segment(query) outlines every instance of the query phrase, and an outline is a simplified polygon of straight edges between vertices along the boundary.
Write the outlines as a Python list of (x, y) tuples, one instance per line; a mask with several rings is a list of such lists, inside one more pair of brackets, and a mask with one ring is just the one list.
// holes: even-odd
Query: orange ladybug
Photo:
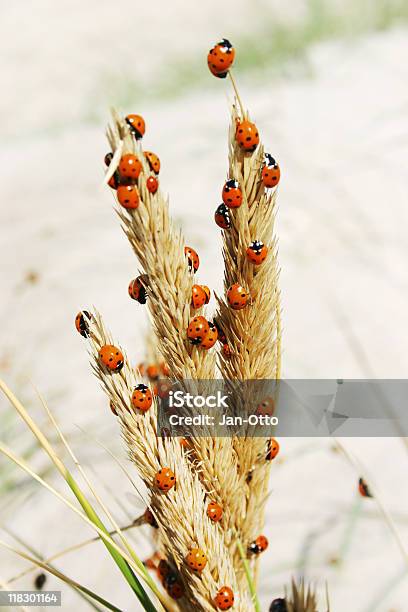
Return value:
[(224, 344), (223, 345), (222, 352), (224, 356), (224, 357), (228, 358), (231, 357), (232, 352), (228, 344), (226, 343)]
[(279, 183), (280, 177), (280, 169), (278, 164), (275, 160), (269, 153), (265, 153), (265, 162), (262, 169), (262, 180), (263, 184), (266, 188), (270, 188), (275, 187)]
[(266, 459), (267, 461), (271, 461), (278, 455), (280, 448), (279, 444), (275, 438), (271, 438), (268, 442), (268, 446), (267, 450)]
[(260, 241), (256, 240), (251, 242), (246, 250), (247, 256), (250, 261), (256, 265), (260, 265), (266, 259), (268, 252), (268, 248)]
[(164, 399), (168, 397), (169, 393), (172, 388), (172, 385), (170, 381), (165, 379), (162, 379), (158, 381), (156, 390), (156, 394), (159, 398)]
[(187, 565), (193, 570), (198, 572), (202, 572), (207, 563), (207, 558), (204, 552), (199, 548), (192, 548), (189, 552), (186, 558)]
[(147, 412), (152, 405), (153, 400), (151, 391), (147, 386), (143, 384), (138, 384), (135, 388), (132, 395), (131, 401), (134, 408), (143, 412)]
[(151, 170), (155, 172), (157, 174), (159, 174), (161, 165), (159, 157), (154, 153), (149, 151), (145, 151), (144, 154)]
[(231, 229), (231, 220), (229, 212), (227, 206), (223, 203), (219, 205), (214, 214), (214, 218), (215, 222), (220, 228), (225, 229)]
[(165, 586), (168, 593), (173, 599), (177, 600), (184, 596), (185, 591), (183, 586), (181, 582), (177, 579), (174, 583), (169, 585), (167, 580)]
[(227, 586), (222, 586), (218, 591), (214, 599), (214, 602), (217, 608), (221, 610), (228, 610), (233, 607), (234, 603), (234, 594), (231, 588)]
[(275, 411), (275, 406), (274, 399), (271, 397), (267, 397), (257, 406), (256, 413), (256, 414), (260, 415), (264, 415), (273, 416), (273, 415)]
[(115, 416), (118, 416), (118, 414), (114, 404), (112, 400), (110, 402), (110, 408), (112, 412)]
[(258, 130), (255, 124), (247, 120), (242, 121), (238, 122), (236, 130), (236, 141), (245, 152), (253, 152), (257, 147), (259, 143), (259, 135)]
[(187, 438), (183, 437), (180, 440), (180, 446), (185, 449), (190, 447), (190, 443)]
[(248, 548), (248, 554), (251, 555), (257, 555), (265, 551), (268, 547), (269, 543), (266, 537), (262, 535), (261, 535), (257, 537), (255, 541), (250, 544)]
[(146, 369), (146, 373), (149, 379), (153, 381), (156, 381), (159, 377), (160, 374), (157, 365), (153, 364), (150, 364)]
[(138, 209), (140, 201), (138, 189), (135, 185), (122, 185), (117, 187), (117, 196), (119, 204), (123, 207), (127, 209)]
[(204, 339), (209, 332), (210, 328), (209, 324), (206, 318), (202, 316), (196, 316), (191, 320), (189, 325), (187, 329), (187, 336), (190, 341), (193, 345), (197, 345), (202, 343)]
[(142, 170), (142, 165), (138, 158), (133, 154), (129, 153), (122, 156), (118, 167), (121, 178), (122, 177), (134, 180), (138, 178)]
[(158, 189), (159, 183), (157, 178), (152, 176), (149, 176), (146, 182), (146, 186), (148, 191), (153, 194), (155, 194), (156, 193)]
[(149, 508), (146, 508), (146, 509), (143, 516), (144, 522), (155, 528), (158, 528), (158, 524), (153, 514)]
[[(111, 188), (116, 190), (120, 184), (120, 176), (118, 171), (115, 171), (111, 178), (109, 179), (108, 184)], [(113, 157), (113, 154), (114, 153), (110, 152), (105, 155), (104, 161), (106, 166), (109, 166), (111, 162)]]
[(137, 140), (142, 138), (145, 133), (145, 122), (142, 116), (135, 114), (130, 114), (126, 116), (125, 120), (130, 129), (131, 132)]
[(99, 359), (102, 365), (112, 372), (119, 372), (123, 368), (124, 362), (124, 358), (122, 352), (118, 348), (113, 345), (105, 345), (100, 348), (99, 354)]
[(233, 64), (235, 57), (235, 50), (230, 41), (224, 38), (209, 51), (207, 58), (208, 67), (213, 75), (219, 78), (226, 78), (229, 69)]
[(231, 285), (227, 292), (227, 300), (231, 308), (235, 310), (239, 310), (244, 308), (247, 304), (249, 299), (249, 293), (238, 283), (234, 283), (236, 284)]
[(162, 375), (166, 377), (170, 376), (170, 369), (168, 365), (165, 361), (162, 361), (160, 365), (160, 368)]
[(208, 324), (209, 326), (209, 330), (205, 336), (202, 340), (200, 346), (205, 349), (208, 350), (214, 346), (217, 341), (218, 337), (218, 333), (217, 328), (214, 324), (214, 323), (209, 322)]
[(146, 373), (145, 370), (145, 364), (142, 362), (140, 362), (136, 367), (136, 371), (139, 371), (136, 373), (140, 373), (141, 376), (144, 377)]
[(188, 261), (189, 269), (195, 273), (198, 270), (200, 261), (199, 262), (199, 257), (196, 251), (190, 247), (186, 246), (184, 250), (185, 256), (187, 257)]
[(213, 501), (208, 504), (207, 509), (207, 516), (214, 522), (219, 522), (221, 519), (223, 514), (223, 510), (221, 506), (217, 503)]
[(130, 297), (135, 300), (142, 304), (146, 304), (147, 298), (147, 294), (145, 284), (147, 281), (147, 275), (141, 275), (131, 281), (128, 287), (128, 292)]
[(176, 478), (174, 473), (169, 467), (164, 467), (159, 470), (156, 474), (154, 480), (155, 485), (162, 491), (168, 492), (176, 483)]
[(90, 331), (89, 326), (89, 322), (92, 318), (91, 314), (87, 311), (80, 311), (76, 316), (75, 321), (75, 325), (78, 332), (84, 337), (88, 337)]
[(237, 208), (241, 206), (243, 199), (242, 191), (238, 181), (234, 179), (228, 179), (224, 185), (222, 192), (222, 199), (225, 205), (230, 208)]
[(372, 498), (373, 497), (367, 484), (363, 478), (359, 478), (358, 487), (359, 492), (362, 497)]
[(205, 286), (197, 285), (193, 285), (192, 290), (192, 299), (191, 304), (193, 308), (197, 309), (208, 303), (210, 299), (210, 290)]
[(156, 570), (157, 568), (153, 558), (149, 558), (143, 561), (143, 565), (148, 569), (152, 570)]

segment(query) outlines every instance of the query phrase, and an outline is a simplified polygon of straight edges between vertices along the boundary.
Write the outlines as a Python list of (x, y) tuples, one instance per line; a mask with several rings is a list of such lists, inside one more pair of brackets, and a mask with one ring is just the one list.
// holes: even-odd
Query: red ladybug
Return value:
[(227, 206), (223, 203), (218, 206), (215, 212), (214, 216), (215, 222), (220, 228), (225, 229), (231, 229), (231, 220), (229, 212)]
[(248, 548), (248, 554), (251, 555), (257, 555), (263, 552), (267, 549), (269, 543), (266, 537), (262, 535), (261, 535), (257, 537), (255, 541), (250, 544)]
[(256, 413), (256, 414), (260, 415), (264, 415), (273, 416), (273, 415), (275, 411), (275, 403), (273, 398), (271, 397), (267, 397), (257, 406)]
[(186, 562), (189, 567), (193, 570), (197, 572), (202, 572), (207, 563), (207, 558), (204, 552), (199, 548), (192, 548), (189, 552), (186, 558)]
[(99, 354), (99, 359), (102, 365), (112, 372), (119, 372), (123, 368), (124, 362), (124, 358), (122, 352), (118, 348), (113, 345), (105, 345), (100, 348)]
[(139, 207), (140, 199), (138, 190), (135, 185), (120, 185), (117, 189), (117, 196), (119, 204), (123, 207), (127, 209), (136, 209)]
[(92, 318), (91, 314), (87, 311), (80, 311), (76, 316), (75, 321), (75, 325), (78, 332), (84, 337), (88, 337), (90, 331), (89, 326), (89, 322)]
[(185, 256), (187, 257), (188, 261), (189, 269), (195, 273), (198, 270), (200, 261), (199, 262), (199, 257), (196, 251), (190, 247), (186, 246), (184, 249)]
[(120, 184), (120, 177), (118, 172), (116, 171), (109, 180), (107, 184), (110, 187), (113, 189), (117, 190)]
[(146, 508), (146, 509), (143, 516), (144, 522), (155, 528), (158, 528), (158, 524), (153, 514), (149, 508)]
[(280, 177), (280, 170), (279, 166), (275, 160), (270, 154), (266, 153), (265, 156), (265, 162), (262, 169), (262, 180), (263, 184), (266, 188), (270, 188), (274, 187), (279, 183)]
[(169, 467), (164, 467), (159, 470), (156, 474), (154, 480), (155, 485), (161, 490), (166, 492), (170, 490), (176, 483), (176, 478), (174, 473)]
[(236, 141), (245, 152), (253, 152), (257, 147), (259, 143), (259, 135), (258, 130), (255, 124), (247, 120), (243, 120), (237, 124), (236, 133)]
[(358, 487), (359, 492), (362, 497), (372, 498), (373, 497), (367, 484), (363, 478), (359, 478)]
[(226, 39), (223, 39), (213, 47), (209, 52), (207, 58), (208, 67), (213, 75), (220, 78), (226, 78), (229, 69), (233, 64), (235, 57), (235, 50), (230, 42)]
[(209, 326), (209, 330), (205, 335), (200, 344), (201, 347), (207, 350), (208, 350), (214, 346), (217, 341), (218, 337), (218, 332), (216, 327), (213, 323), (209, 322), (208, 324)]
[(224, 344), (223, 345), (222, 352), (225, 358), (227, 358), (231, 357), (232, 353), (232, 352), (228, 344), (226, 343)]
[(223, 514), (223, 510), (221, 506), (217, 503), (213, 501), (208, 504), (207, 509), (207, 516), (214, 522), (219, 522), (221, 519)]
[(227, 586), (222, 586), (218, 591), (214, 599), (214, 602), (217, 608), (221, 610), (228, 610), (233, 607), (234, 603), (234, 594), (231, 588)]
[(237, 208), (241, 206), (243, 198), (242, 191), (239, 184), (237, 180), (233, 179), (228, 179), (224, 185), (222, 192), (222, 198), (225, 205), (230, 208)]
[(146, 369), (146, 373), (149, 379), (153, 381), (155, 381), (159, 378), (160, 374), (158, 367), (154, 364), (150, 364)]
[(208, 303), (210, 299), (210, 290), (205, 286), (197, 285), (193, 285), (192, 290), (192, 299), (191, 304), (193, 308), (197, 309)]
[(142, 171), (142, 165), (138, 158), (133, 154), (129, 153), (122, 156), (118, 167), (120, 176), (129, 179), (136, 180), (139, 176)]
[(160, 160), (158, 156), (154, 153), (149, 151), (145, 151), (144, 154), (151, 170), (153, 171), (157, 174), (159, 174), (161, 166)]
[(218, 335), (218, 341), (222, 344), (226, 343), (227, 341), (226, 336), (219, 323), (216, 318), (213, 322), (217, 329)]
[(210, 325), (206, 318), (202, 316), (196, 316), (191, 320), (187, 330), (187, 336), (190, 341), (193, 345), (197, 345), (202, 343), (204, 339), (210, 330)]
[(239, 310), (244, 308), (247, 304), (249, 299), (249, 293), (238, 283), (234, 283), (236, 284), (231, 285), (227, 292), (227, 300), (231, 308), (235, 310)]
[(271, 461), (278, 455), (280, 448), (279, 444), (275, 438), (271, 438), (268, 442), (268, 444), (266, 458), (267, 461)]
[(129, 296), (133, 299), (137, 301), (141, 304), (145, 304), (147, 300), (147, 294), (145, 285), (147, 281), (147, 275), (141, 275), (134, 279), (129, 283), (128, 290)]
[(163, 376), (167, 377), (170, 376), (170, 369), (167, 363), (163, 361), (160, 365), (160, 369)]
[(187, 438), (184, 437), (180, 439), (180, 446), (185, 449), (190, 447), (190, 443)]
[(126, 116), (125, 120), (129, 127), (131, 132), (137, 140), (142, 138), (145, 133), (145, 122), (142, 116), (135, 114), (130, 114)]
[(152, 176), (149, 176), (146, 182), (146, 186), (148, 191), (153, 194), (155, 194), (156, 193), (158, 189), (159, 183), (157, 178)]
[(131, 401), (134, 408), (143, 412), (147, 412), (152, 405), (153, 400), (151, 391), (147, 386), (143, 384), (138, 384), (135, 388), (132, 395)]
[(176, 600), (177, 600), (184, 596), (185, 591), (183, 586), (181, 582), (178, 580), (173, 584), (167, 587), (167, 591), (170, 596), (171, 597)]
[(256, 265), (260, 265), (266, 259), (268, 252), (268, 248), (260, 241), (256, 240), (251, 242), (246, 251), (249, 260)]
[(113, 154), (112, 152), (108, 152), (105, 156), (104, 158), (104, 162), (107, 167), (109, 166), (113, 158)]

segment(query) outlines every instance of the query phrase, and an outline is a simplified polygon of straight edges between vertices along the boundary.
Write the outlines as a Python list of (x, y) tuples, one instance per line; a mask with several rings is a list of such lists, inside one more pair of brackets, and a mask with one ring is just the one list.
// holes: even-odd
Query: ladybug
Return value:
[(279, 444), (275, 438), (271, 438), (268, 442), (267, 445), (267, 449), (266, 460), (268, 461), (272, 461), (278, 454), (280, 449), (280, 445)]
[(199, 548), (192, 548), (189, 552), (186, 558), (186, 562), (189, 568), (193, 570), (198, 572), (202, 572), (207, 563), (207, 558), (204, 552)]
[(373, 497), (367, 484), (363, 478), (359, 478), (358, 487), (359, 492), (362, 497), (372, 498)]
[(219, 522), (221, 519), (223, 514), (223, 510), (221, 506), (217, 503), (213, 501), (212, 501), (208, 504), (207, 509), (207, 516), (214, 522)]
[(153, 364), (150, 364), (146, 369), (146, 373), (149, 379), (153, 381), (156, 381), (159, 377), (160, 374), (157, 365)]
[(146, 182), (146, 186), (148, 191), (153, 194), (155, 194), (156, 193), (158, 189), (159, 183), (157, 178), (152, 176), (149, 176)]
[(151, 391), (147, 386), (143, 384), (138, 384), (135, 388), (132, 395), (131, 401), (134, 408), (143, 412), (149, 410), (152, 405), (153, 400)]
[(130, 153), (122, 156), (118, 167), (121, 178), (122, 177), (135, 180), (138, 178), (142, 170), (142, 165), (138, 158), (134, 154)]
[(233, 64), (235, 57), (235, 50), (231, 43), (227, 39), (223, 39), (213, 47), (209, 52), (207, 57), (207, 61), (210, 72), (215, 76), (221, 78), (226, 78), (229, 69)]
[(190, 444), (187, 438), (184, 437), (180, 439), (180, 446), (185, 449), (190, 447)]
[(172, 383), (168, 380), (163, 379), (158, 381), (156, 390), (156, 394), (159, 398), (164, 399), (168, 397), (169, 393), (172, 388)]
[(117, 187), (117, 195), (118, 201), (120, 205), (127, 209), (138, 209), (140, 201), (138, 189), (135, 185), (122, 185)]
[(130, 114), (126, 116), (125, 120), (131, 132), (137, 140), (142, 138), (145, 133), (145, 122), (142, 116), (135, 114)]
[(163, 376), (167, 377), (170, 376), (170, 369), (168, 365), (164, 360), (160, 365), (160, 369)]
[(228, 358), (231, 356), (232, 352), (228, 344), (226, 343), (224, 344), (223, 345), (222, 352), (224, 357), (227, 358)]
[(105, 345), (100, 348), (99, 354), (99, 359), (102, 365), (112, 372), (119, 372), (123, 368), (124, 362), (124, 358), (122, 352), (118, 348), (113, 345)]
[(153, 171), (157, 174), (159, 174), (161, 165), (159, 157), (154, 153), (149, 151), (145, 151), (144, 154), (150, 168)]
[(163, 559), (159, 561), (159, 562), (157, 570), (158, 570), (158, 574), (159, 578), (163, 581), (168, 574), (169, 574), (171, 570), (170, 566), (166, 560)]
[(177, 576), (175, 572), (171, 570), (170, 571), (165, 577), (163, 581), (163, 585), (167, 591), (172, 585), (174, 585), (177, 581)]
[(222, 586), (218, 591), (214, 599), (214, 602), (217, 608), (221, 610), (228, 610), (233, 607), (234, 603), (234, 594), (231, 588), (227, 586)]
[(250, 544), (248, 548), (248, 554), (251, 555), (257, 555), (266, 550), (268, 546), (268, 541), (266, 537), (262, 535), (261, 535), (257, 537), (255, 541)]
[(164, 467), (159, 470), (156, 474), (154, 480), (155, 485), (162, 491), (167, 492), (174, 486), (176, 482), (176, 478), (174, 473), (169, 467)]
[(116, 171), (109, 180), (107, 185), (113, 189), (117, 190), (120, 184), (120, 177), (118, 172)]
[(257, 147), (259, 143), (259, 135), (258, 130), (255, 124), (247, 120), (242, 121), (238, 122), (236, 130), (236, 141), (245, 152), (253, 152)]
[(115, 416), (118, 416), (118, 413), (112, 400), (110, 402), (110, 408), (112, 412)]
[(228, 179), (224, 185), (222, 192), (222, 199), (225, 205), (230, 208), (237, 208), (241, 206), (243, 198), (242, 191), (239, 184), (237, 180), (233, 179)]
[(287, 612), (287, 609), (286, 600), (282, 598), (278, 598), (273, 600), (270, 606), (269, 611), (270, 612)]
[(268, 248), (260, 241), (256, 240), (251, 242), (246, 251), (247, 256), (249, 260), (256, 265), (260, 265), (266, 259), (268, 252)]
[(149, 558), (143, 561), (143, 565), (148, 569), (152, 570), (156, 570), (157, 568), (153, 558)]
[(76, 316), (75, 321), (75, 325), (78, 332), (84, 337), (88, 337), (90, 332), (89, 326), (89, 322), (92, 318), (91, 314), (87, 311), (80, 311)]
[(209, 326), (209, 330), (205, 336), (202, 340), (200, 346), (205, 349), (208, 350), (214, 346), (217, 341), (218, 337), (218, 332), (216, 327), (213, 323), (209, 322), (208, 324)]
[(189, 325), (187, 329), (187, 336), (190, 341), (194, 345), (201, 344), (205, 337), (210, 330), (209, 322), (202, 316), (196, 316), (191, 320)]
[(229, 212), (227, 206), (223, 203), (219, 205), (214, 214), (214, 218), (215, 222), (220, 228), (225, 229), (231, 229), (231, 220)]
[(273, 416), (273, 415), (275, 411), (275, 406), (274, 399), (271, 397), (267, 397), (257, 406), (256, 413), (256, 414), (260, 415), (264, 415)]
[(142, 275), (131, 281), (128, 287), (128, 292), (130, 297), (135, 300), (142, 304), (146, 304), (147, 298), (147, 294), (146, 289), (144, 284), (147, 280), (147, 275)]
[(195, 273), (198, 270), (200, 261), (199, 262), (199, 257), (196, 251), (190, 247), (186, 246), (184, 249), (185, 256), (187, 257), (188, 261), (189, 269)]
[(149, 508), (146, 508), (146, 509), (143, 516), (144, 520), (144, 522), (155, 528), (158, 528), (158, 524), (153, 514)]
[(216, 319), (215, 318), (213, 322), (217, 329), (218, 335), (218, 341), (219, 341), (223, 344), (225, 344), (227, 341), (225, 334), (220, 325)]
[(142, 362), (136, 366), (136, 372), (141, 375), (140, 376), (144, 377), (146, 372), (145, 371), (145, 364)]
[(266, 153), (265, 156), (265, 161), (262, 170), (262, 180), (263, 184), (266, 188), (270, 188), (274, 187), (279, 183), (280, 177), (280, 169), (278, 164), (275, 160), (270, 154)]
[(105, 156), (104, 158), (104, 162), (107, 167), (109, 166), (113, 158), (113, 154), (112, 152), (108, 152)]
[(239, 310), (244, 308), (247, 304), (249, 299), (249, 293), (238, 283), (234, 283), (236, 284), (231, 285), (227, 292), (227, 300), (231, 308), (235, 310)]
[(181, 582), (178, 579), (176, 582), (169, 587), (167, 587), (167, 591), (170, 596), (171, 597), (176, 600), (177, 600), (184, 596), (185, 591), (183, 586)]
[(210, 290), (205, 286), (197, 285), (193, 285), (192, 290), (192, 299), (191, 304), (193, 308), (197, 309), (202, 307), (203, 305), (208, 304), (210, 297)]

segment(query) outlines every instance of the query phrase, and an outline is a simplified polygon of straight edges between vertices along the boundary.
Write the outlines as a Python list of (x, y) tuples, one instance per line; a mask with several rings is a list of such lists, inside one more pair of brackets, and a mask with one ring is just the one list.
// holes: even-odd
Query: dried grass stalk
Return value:
[[(137, 382), (136, 375), (125, 356), (125, 363), (122, 370), (115, 374), (108, 373), (98, 360), (98, 352), (103, 344), (113, 344), (118, 346), (106, 329), (99, 314), (95, 312), (91, 326), (90, 343), (92, 367), (104, 390), (114, 405), (121, 423), (122, 433), (128, 448), (130, 459), (136, 467), (140, 477), (151, 491), (151, 497), (148, 503), (159, 525), (162, 545), (167, 558), (178, 568), (186, 590), (186, 597), (182, 601), (182, 610), (215, 610), (213, 598), (220, 587), (226, 584), (239, 594), (234, 569), (224, 542), (224, 535), (220, 526), (211, 522), (206, 513), (206, 491), (199, 479), (199, 474), (192, 471), (188, 456), (181, 446), (178, 439), (161, 438), (157, 433), (156, 407), (152, 408), (145, 414), (136, 414), (131, 407), (131, 395)], [(200, 576), (191, 571), (185, 563), (185, 558), (189, 550), (196, 545), (208, 554), (208, 564)], [(160, 468), (165, 466), (170, 468), (176, 473), (177, 485), (167, 493), (160, 492), (153, 485), (155, 475)], [(234, 608), (242, 612), (249, 610), (245, 594), (241, 593)]]

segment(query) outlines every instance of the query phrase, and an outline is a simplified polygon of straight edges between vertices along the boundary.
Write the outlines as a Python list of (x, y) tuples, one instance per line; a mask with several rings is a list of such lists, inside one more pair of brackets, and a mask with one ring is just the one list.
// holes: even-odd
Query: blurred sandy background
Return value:
[[(78, 309), (95, 304), (136, 363), (142, 359), (146, 319), (144, 309), (127, 298), (127, 283), (138, 267), (112, 211), (113, 197), (101, 184), (106, 146), (104, 132), (111, 104), (126, 112), (140, 112), (147, 121), (146, 146), (161, 155), (161, 186), (170, 193), (172, 212), (184, 229), (187, 243), (197, 248), (201, 257), (200, 281), (221, 290), (220, 235), (212, 219), (227, 168), (226, 143), (230, 87), (211, 77), (206, 68), (206, 51), (219, 37), (228, 36), (237, 48), (236, 74), (243, 98), (260, 129), (265, 144), (282, 166), (278, 220), (283, 308), (283, 375), (290, 377), (405, 377), (408, 369), (407, 282), (408, 13), (406, 1), (292, 0), (290, 5), (270, 0), (192, 3), (181, 0), (154, 3), (38, 0), (34, 5), (21, 1), (0, 5), (0, 56), (2, 60), (0, 172), (1, 318), (0, 374), (44, 423), (32, 383), (39, 388), (69, 434), (75, 448), (124, 525), (138, 513), (126, 496), (129, 487), (107, 455), (75, 427), (77, 423), (105, 441), (115, 452), (124, 454), (115, 424), (88, 366), (86, 353), (72, 323)], [(261, 593), (264, 610), (292, 576), (305, 576), (321, 589), (328, 580), (333, 612), (402, 612), (408, 610), (408, 580), (404, 580), (402, 556), (373, 502), (359, 503), (355, 495), (356, 473), (326, 440), (284, 440), (281, 461), (273, 470), (266, 529), (271, 545), (262, 562)], [(12, 529), (46, 556), (91, 535), (60, 505), (0, 458), (0, 524)], [(384, 503), (394, 517), (400, 537), (408, 549), (407, 455), (400, 440), (349, 440), (345, 443), (374, 477)], [(98, 543), (62, 559), (58, 567), (109, 597), (124, 610), (138, 609)], [(28, 454), (40, 470), (48, 465), (4, 400), (0, 399), (0, 439)], [(11, 578), (26, 564), (0, 550), (0, 580)], [(88, 608), (73, 592), (64, 589), (64, 610)], [(150, 544), (137, 533), (138, 547), (148, 554)], [(31, 587), (32, 575), (12, 586)], [(46, 585), (61, 588), (52, 578)]]

